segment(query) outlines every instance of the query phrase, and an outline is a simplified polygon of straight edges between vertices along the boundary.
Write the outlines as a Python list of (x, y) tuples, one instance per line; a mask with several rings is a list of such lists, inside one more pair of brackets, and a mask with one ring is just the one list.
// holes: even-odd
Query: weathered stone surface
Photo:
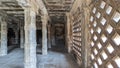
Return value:
[(25, 32), (25, 43), (24, 48), (25, 46), (24, 51), (25, 51), (24, 54), (25, 52), (24, 56), (25, 55), (24, 59), (25, 63), (25, 66), (23, 67), (28, 68), (37, 68), (36, 65), (37, 61), (36, 60), (36, 44), (37, 46), (36, 41), (36, 13), (33, 11), (32, 11), (30, 7), (26, 7), (28, 8), (25, 8), (25, 28), (24, 26)]
[(0, 16), (0, 56), (8, 55), (7, 54), (7, 23), (5, 19), (5, 16)]
[(50, 32), (51, 28), (51, 25), (49, 23), (48, 28), (48, 48), (51, 48), (51, 30)]
[(24, 34), (25, 36), (24, 31), (24, 24), (23, 19), (21, 19), (19, 20), (20, 26), (20, 48), (24, 48), (25, 38), (25, 37)]
[(43, 55), (47, 55), (47, 48), (48, 50), (47, 43), (47, 26), (48, 20), (47, 15), (43, 15), (45, 16), (42, 16), (42, 53)]

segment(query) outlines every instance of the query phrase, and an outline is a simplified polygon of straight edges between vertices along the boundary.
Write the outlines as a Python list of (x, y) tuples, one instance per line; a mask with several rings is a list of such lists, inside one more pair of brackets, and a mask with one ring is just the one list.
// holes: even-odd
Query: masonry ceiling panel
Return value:
[(51, 14), (55, 14), (59, 13), (63, 14), (63, 12), (67, 12), (70, 11), (71, 8), (74, 1), (75, 0), (44, 0), (45, 3), (48, 11), (50, 15)]

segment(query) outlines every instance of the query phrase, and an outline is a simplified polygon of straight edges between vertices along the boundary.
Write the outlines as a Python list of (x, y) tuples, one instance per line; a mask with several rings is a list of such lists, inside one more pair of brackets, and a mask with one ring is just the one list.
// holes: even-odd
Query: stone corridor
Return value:
[(120, 0), (0, 0), (0, 68), (120, 68)]

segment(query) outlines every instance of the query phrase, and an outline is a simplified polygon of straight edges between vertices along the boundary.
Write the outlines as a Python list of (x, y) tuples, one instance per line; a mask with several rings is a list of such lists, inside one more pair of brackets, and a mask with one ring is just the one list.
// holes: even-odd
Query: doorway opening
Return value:
[(38, 53), (41, 54), (42, 50), (42, 30), (36, 30), (36, 39), (37, 43), (37, 47), (36, 51), (37, 49), (37, 55)]

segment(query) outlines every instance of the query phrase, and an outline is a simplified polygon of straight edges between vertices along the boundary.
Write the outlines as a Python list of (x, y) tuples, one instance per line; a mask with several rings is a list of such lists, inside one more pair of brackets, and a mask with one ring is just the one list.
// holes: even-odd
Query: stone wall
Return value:
[[(75, 58), (79, 65), (83, 68), (119, 68), (120, 66), (119, 61), (120, 63), (120, 55), (119, 57), (120, 52), (119, 51), (120, 43), (117, 41), (120, 40), (120, 28), (119, 30), (120, 24), (120, 4), (119, 6), (120, 1), (116, 0), (117, 1), (113, 0), (76, 0), (73, 5), (72, 9), (71, 9), (70, 13), (67, 13), (67, 19), (68, 17), (67, 24), (67, 37), (66, 42), (68, 42), (67, 47), (68, 45), (68, 50)], [(71, 33), (72, 31), (72, 35)], [(73, 29), (70, 29), (71, 28)]]
[(90, 54), (89, 49), (89, 45), (88, 47), (89, 43), (89, 33), (88, 29), (89, 17), (90, 14), (89, 9), (90, 11), (89, 3), (92, 1), (88, 0), (76, 0), (74, 3), (72, 8), (70, 12), (66, 14), (67, 16), (67, 26), (66, 24), (67, 28), (67, 35), (66, 42), (68, 42), (67, 44), (68, 48), (68, 52), (70, 52), (76, 60), (79, 65), (83, 68), (86, 68), (90, 66), (89, 63), (89, 52)]

